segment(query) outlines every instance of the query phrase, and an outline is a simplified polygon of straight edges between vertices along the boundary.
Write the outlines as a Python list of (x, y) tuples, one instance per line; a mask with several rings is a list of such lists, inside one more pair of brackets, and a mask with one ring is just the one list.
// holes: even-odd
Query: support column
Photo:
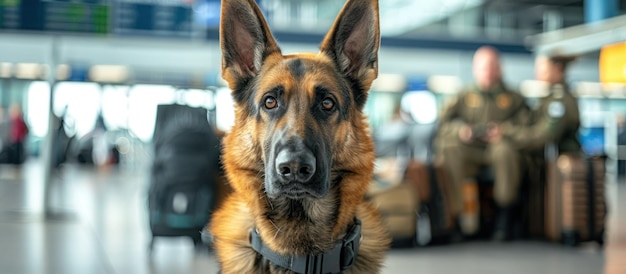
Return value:
[(49, 94), (49, 108), (48, 131), (43, 144), (41, 158), (43, 167), (44, 197), (44, 213), (47, 218), (57, 218), (60, 212), (54, 211), (51, 204), (51, 187), (53, 183), (54, 160), (56, 156), (55, 153), (55, 142), (58, 126), (58, 119), (55, 117), (53, 109), (54, 103), (54, 90), (57, 82), (56, 75), (56, 71), (59, 61), (59, 37), (53, 37), (52, 39), (50, 55), (48, 61), (49, 69), (47, 75), (47, 79), (50, 87)]
[(619, 4), (618, 0), (585, 0), (584, 3), (585, 23), (590, 23), (610, 18), (616, 16), (618, 13)]

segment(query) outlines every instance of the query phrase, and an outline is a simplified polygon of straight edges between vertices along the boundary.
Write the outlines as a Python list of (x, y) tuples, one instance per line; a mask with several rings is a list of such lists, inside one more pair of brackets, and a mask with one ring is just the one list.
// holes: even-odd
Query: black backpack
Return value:
[(148, 197), (148, 202), (150, 225), (153, 237), (164, 236), (186, 236), (191, 237), (196, 245), (201, 243), (201, 229), (208, 223), (214, 207), (215, 199), (216, 180), (219, 172), (219, 159), (220, 149), (217, 137), (207, 119), (207, 110), (203, 108), (194, 108), (182, 105), (160, 105), (157, 110), (154, 138), (154, 159), (151, 172), (151, 179)]

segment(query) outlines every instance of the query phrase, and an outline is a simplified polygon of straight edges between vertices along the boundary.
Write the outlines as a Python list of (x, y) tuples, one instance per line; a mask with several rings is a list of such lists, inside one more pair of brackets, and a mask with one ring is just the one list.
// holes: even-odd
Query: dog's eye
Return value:
[(265, 98), (265, 104), (264, 102), (265, 108), (270, 109), (276, 108), (278, 104), (276, 98), (271, 96), (269, 96)]
[(322, 108), (325, 110), (329, 111), (333, 109), (335, 104), (335, 103), (332, 99), (327, 97), (322, 102)]

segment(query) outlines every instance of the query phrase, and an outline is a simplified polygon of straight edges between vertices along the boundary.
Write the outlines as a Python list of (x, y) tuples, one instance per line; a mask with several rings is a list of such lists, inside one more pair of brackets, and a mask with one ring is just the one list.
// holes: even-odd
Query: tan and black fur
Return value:
[(236, 107), (235, 124), (224, 140), (223, 160), (228, 180), (235, 191), (213, 215), (210, 228), (222, 273), (291, 273), (269, 263), (253, 250), (249, 241), (249, 232), (255, 227), (266, 244), (277, 253), (295, 255), (318, 254), (330, 249), (343, 237), (357, 216), (362, 222), (362, 239), (356, 262), (346, 273), (379, 273), (390, 241), (375, 209), (363, 199), (372, 178), (374, 159), (374, 149), (366, 119), (362, 111), (372, 82), (377, 76), (378, 51), (380, 38), (377, 0), (348, 0), (330, 31), (322, 42), (319, 53), (283, 55), (272, 35), (262, 14), (253, 0), (223, 0), (221, 13), (220, 40), (223, 57), (222, 75), (232, 89)]

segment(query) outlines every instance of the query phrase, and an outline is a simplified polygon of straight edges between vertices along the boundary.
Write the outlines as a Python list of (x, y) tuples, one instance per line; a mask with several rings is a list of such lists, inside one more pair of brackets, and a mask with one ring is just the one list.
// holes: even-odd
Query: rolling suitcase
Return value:
[(404, 178), (405, 182), (413, 185), (417, 193), (417, 197), (419, 201), (419, 205), (416, 223), (416, 244), (423, 245), (447, 241), (454, 228), (452, 216), (450, 212), (447, 181), (445, 172), (441, 167), (433, 163), (423, 163), (419, 161), (412, 160), (407, 165)]
[[(368, 196), (373, 205), (377, 208), (382, 217), (383, 223), (392, 237), (392, 247), (411, 247), (415, 245), (416, 241), (416, 228), (419, 203), (416, 193), (412, 185), (405, 183), (398, 183), (400, 184), (390, 185), (382, 189), (371, 191)], [(380, 182), (376, 182), (373, 184), (380, 184)]]
[(215, 204), (217, 183), (216, 182), (220, 175), (219, 168), (219, 142), (207, 119), (206, 109), (196, 108), (180, 105), (160, 105), (158, 109), (154, 137), (154, 159), (151, 173), (148, 197), (149, 223), (152, 234), (151, 249), (153, 246), (155, 237), (162, 237), (185, 236), (191, 238), (196, 246), (202, 243), (201, 230), (208, 223)]
[(556, 161), (547, 161), (547, 175), (545, 232), (548, 239), (561, 242), (568, 245), (574, 246), (583, 241), (595, 241), (603, 245), (604, 238), (606, 211), (607, 213), (604, 188), (605, 166), (605, 157), (593, 157), (587, 158), (582, 155), (560, 155)]
[(409, 184), (404, 181), (404, 173), (406, 166), (406, 160), (393, 157), (377, 158), (374, 173), (374, 179), (368, 190), (367, 197), (378, 210), (381, 215), (384, 224), (392, 237), (392, 247), (410, 247), (415, 245), (416, 227), (417, 216), (419, 205), (418, 195), (413, 185)]

